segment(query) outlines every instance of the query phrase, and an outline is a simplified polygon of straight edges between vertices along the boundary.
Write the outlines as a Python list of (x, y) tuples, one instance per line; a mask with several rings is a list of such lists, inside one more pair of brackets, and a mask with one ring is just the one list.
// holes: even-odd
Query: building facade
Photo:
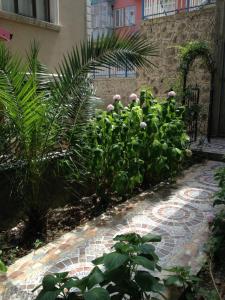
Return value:
[(142, 18), (142, 0), (129, 0), (125, 1), (121, 0), (116, 0), (113, 7), (114, 11), (113, 16), (114, 27), (117, 32), (135, 32), (139, 30), (141, 24)]
[(25, 54), (30, 43), (35, 39), (40, 45), (40, 60), (48, 66), (52, 71), (56, 67), (63, 56), (65, 54), (75, 45), (87, 38), (91, 24), (90, 19), (90, 6), (87, 0), (34, 0), (0, 0), (0, 26), (11, 33), (13, 37), (11, 41), (7, 42), (8, 46), (13, 52), (17, 52), (23, 56)]
[(105, 34), (114, 30), (117, 32), (134, 32), (139, 30), (143, 19), (151, 19), (159, 17), (167, 16), (176, 14), (180, 12), (189, 12), (200, 8), (204, 5), (209, 4), (216, 1), (214, 0), (92, 0), (91, 4), (92, 8), (92, 31), (95, 38), (98, 35)]
[(92, 0), (91, 7), (92, 5), (92, 30), (94, 38), (95, 38), (99, 35), (110, 33), (114, 30), (117, 32), (133, 32), (137, 31), (140, 27), (141, 22), (142, 18), (142, 0)]

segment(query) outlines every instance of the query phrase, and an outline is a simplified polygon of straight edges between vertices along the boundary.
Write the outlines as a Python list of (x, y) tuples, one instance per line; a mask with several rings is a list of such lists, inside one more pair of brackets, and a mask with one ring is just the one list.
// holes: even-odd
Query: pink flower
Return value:
[(110, 103), (107, 107), (107, 111), (110, 112), (114, 110), (114, 106), (111, 104)]
[(129, 100), (132, 101), (137, 101), (138, 99), (137, 95), (134, 93), (133, 93), (129, 96)]
[(168, 93), (168, 97), (175, 97), (176, 95), (177, 94), (173, 91), (171, 91)]
[(121, 96), (118, 94), (117, 94), (113, 96), (113, 100), (116, 101), (117, 101), (121, 100)]
[(141, 122), (140, 125), (141, 128), (145, 129), (147, 126), (146, 122)]
[(213, 213), (208, 213), (206, 216), (206, 218), (209, 224), (212, 224), (214, 220), (215, 216)]

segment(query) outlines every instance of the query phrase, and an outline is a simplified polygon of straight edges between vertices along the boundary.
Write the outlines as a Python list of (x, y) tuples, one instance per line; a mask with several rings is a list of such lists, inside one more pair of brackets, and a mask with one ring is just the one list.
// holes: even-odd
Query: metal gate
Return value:
[(200, 90), (198, 86), (193, 87), (189, 87), (186, 89), (185, 98), (186, 114), (187, 132), (190, 138), (190, 142), (193, 142), (197, 140), (198, 128), (198, 118), (200, 110), (199, 103)]

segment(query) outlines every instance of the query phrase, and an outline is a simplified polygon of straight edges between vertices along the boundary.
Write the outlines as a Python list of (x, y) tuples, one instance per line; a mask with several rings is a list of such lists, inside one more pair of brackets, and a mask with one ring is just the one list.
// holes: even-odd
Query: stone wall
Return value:
[(118, 94), (120, 94), (124, 100), (125, 103), (127, 103), (130, 94), (133, 93), (138, 92), (140, 88), (137, 78), (102, 78), (100, 79), (96, 79), (94, 82), (95, 87), (96, 91), (96, 95), (104, 100), (104, 105), (102, 106), (107, 106), (108, 104), (113, 102), (112, 101), (113, 95)]
[[(188, 13), (180, 13), (175, 15), (147, 20), (142, 22), (141, 30), (147, 38), (158, 46), (158, 56), (151, 59), (155, 67), (148, 71), (140, 71), (136, 79), (106, 79), (96, 80), (95, 84), (97, 91), (97, 95), (108, 101), (114, 93), (119, 93), (125, 97), (131, 92), (140, 90), (144, 86), (150, 86), (157, 97), (164, 97), (171, 87), (177, 88), (179, 75), (178, 71), (179, 65), (178, 46), (183, 45), (189, 41), (200, 40), (208, 41), (213, 48), (214, 41), (215, 15), (215, 5), (211, 5)], [(188, 84), (195, 85), (197, 84), (200, 88), (200, 102), (207, 104), (209, 100), (209, 82), (210, 76), (203, 63), (197, 60), (192, 67), (188, 79)]]

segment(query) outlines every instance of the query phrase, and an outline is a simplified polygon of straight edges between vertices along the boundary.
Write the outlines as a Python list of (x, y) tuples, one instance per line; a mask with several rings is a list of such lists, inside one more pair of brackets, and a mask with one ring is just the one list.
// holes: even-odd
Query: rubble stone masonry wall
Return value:
[[(176, 88), (179, 76), (179, 51), (178, 47), (184, 45), (188, 42), (196, 40), (201, 41), (208, 41), (213, 50), (215, 36), (214, 32), (215, 28), (215, 5), (199, 8), (189, 13), (184, 12), (169, 16), (142, 21), (141, 30), (148, 40), (156, 44), (158, 48), (158, 56), (151, 59), (155, 66), (149, 71), (140, 70), (136, 78), (128, 79), (124, 78), (96, 79), (95, 84), (97, 95), (105, 100), (106, 104), (110, 102), (113, 94), (118, 93), (122, 95), (127, 100), (128, 95), (132, 92), (137, 92), (143, 87), (150, 86), (157, 97), (164, 97), (171, 86)], [(197, 84), (200, 88), (200, 103), (204, 104), (206, 111), (209, 100), (209, 87), (210, 75), (205, 67), (204, 63), (200, 60), (196, 60), (192, 67), (188, 76), (188, 85), (194, 86)]]

